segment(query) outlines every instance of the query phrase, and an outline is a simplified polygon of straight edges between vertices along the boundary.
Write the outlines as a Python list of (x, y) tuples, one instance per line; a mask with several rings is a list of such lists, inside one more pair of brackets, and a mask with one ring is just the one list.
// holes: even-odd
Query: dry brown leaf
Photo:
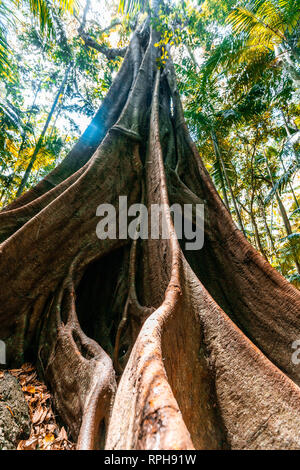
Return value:
[(47, 427), (47, 433), (54, 433), (56, 429), (57, 426), (54, 424), (48, 424)]
[(37, 375), (35, 371), (34, 373), (30, 374), (29, 376), (25, 377), (26, 383), (27, 383), (31, 382), (36, 379)]
[(46, 421), (51, 420), (49, 419), (53, 418), (53, 415), (52, 410), (49, 410), (46, 415), (44, 419)]
[(18, 443), (17, 450), (23, 450), (24, 446), (24, 443), (26, 443), (26, 441), (22, 440)]
[[(22, 387), (26, 399), (29, 407), (32, 424), (30, 439), (20, 441), (18, 445), (18, 450), (34, 450), (38, 449), (57, 450), (73, 450), (76, 446), (68, 440), (68, 436), (64, 427), (60, 428), (57, 424), (51, 405), (51, 395), (45, 384), (38, 380), (36, 369), (30, 364), (24, 364), (21, 369), (14, 369), (7, 371), (17, 378)], [(0, 371), (0, 378), (4, 376), (4, 371)]]
[(43, 440), (43, 443), (45, 448), (50, 446), (55, 440), (55, 436), (51, 433), (52, 434), (46, 434), (46, 435)]
[(50, 394), (43, 394), (43, 396), (40, 402), (42, 404), (46, 402), (47, 400), (51, 398)]
[(33, 394), (34, 394), (36, 390), (34, 386), (30, 385), (28, 386), (26, 386), (22, 387), (23, 391)]
[(40, 421), (42, 424), (45, 419), (48, 413), (48, 410), (46, 409), (45, 408), (41, 417)]
[(32, 422), (33, 424), (37, 424), (40, 421), (43, 414), (44, 410), (42, 406), (39, 406), (34, 412), (32, 418)]
[(60, 431), (58, 439), (62, 441), (64, 440), (68, 440), (68, 436), (66, 431), (64, 427), (62, 427)]
[[(39, 400), (38, 396), (34, 395), (35, 396), (29, 397), (29, 404), (32, 406), (34, 403), (39, 401)], [(42, 404), (42, 402), (39, 403)]]
[[(26, 441), (21, 441), (18, 446), (18, 449), (16, 450), (32, 450), (36, 449), (36, 447), (38, 443), (38, 438), (35, 436), (32, 437)], [(21, 448), (19, 448), (19, 447), (22, 442)]]
[(29, 372), (34, 370), (34, 368), (30, 363), (26, 363), (22, 365), (21, 369), (24, 371)]

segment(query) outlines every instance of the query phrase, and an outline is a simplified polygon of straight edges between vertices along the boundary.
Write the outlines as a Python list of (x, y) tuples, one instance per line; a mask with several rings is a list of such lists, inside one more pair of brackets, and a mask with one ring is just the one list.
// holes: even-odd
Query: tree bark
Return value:
[(217, 160), (219, 163), (221, 171), (221, 182), (222, 192), (224, 203), (229, 212), (230, 212), (230, 207), (226, 191), (226, 189), (223, 174), (223, 167), (221, 164), (220, 157), (220, 153), (218, 147), (216, 136), (214, 132), (212, 130), (211, 135), (211, 137), (213, 145), (215, 156)]
[[(218, 141), (217, 137), (214, 131), (212, 131), (212, 139), (214, 144), (214, 148), (222, 169), (225, 179), (228, 188), (232, 199), (235, 210), (236, 215), (239, 223), (240, 228), (242, 231), (245, 236), (245, 231), (236, 199), (233, 192), (232, 186), (230, 182), (225, 164), (223, 159), (222, 154), (219, 148)], [(229, 211), (229, 205), (228, 200), (226, 195), (227, 206)], [(225, 194), (225, 190), (224, 188), (224, 192)], [(223, 184), (224, 186), (224, 181)]]
[[(299, 208), (299, 204), (295, 193), (290, 179), (288, 183), (291, 191), (297, 208)], [(282, 157), (282, 153), (280, 151), (279, 156), (280, 160), (284, 173), (286, 173), (286, 168)], [(287, 122), (286, 124), (286, 128), (287, 132), (288, 132)], [(282, 114), (284, 117), (283, 111)], [(284, 118), (285, 120), (285, 117)]]
[(266, 232), (269, 238), (272, 250), (276, 253), (276, 250), (273, 237), (268, 224), (266, 215), (265, 208), (263, 201), (263, 199), (260, 194), (258, 197), (258, 202), (260, 207), (262, 219), (263, 219)]
[[(78, 449), (104, 448), (111, 449), (299, 449), (300, 402), (299, 369), (291, 360), (291, 344), (298, 337), (300, 322), (300, 294), (255, 251), (236, 227), (217, 193), (190, 137), (184, 120), (172, 62), (163, 71), (157, 68), (158, 49), (153, 46), (159, 39), (158, 32), (140, 29), (134, 34), (121, 69), (99, 111), (69, 156), (44, 180), (5, 209), (0, 215), (1, 250), (0, 337), (6, 341), (9, 363), (19, 363), (28, 358), (35, 360), (52, 390), (57, 411), (76, 439)], [(127, 239), (99, 240), (96, 235), (96, 209), (100, 203), (111, 203), (117, 208), (119, 195), (128, 195), (128, 206), (143, 200), (149, 209), (155, 204), (162, 204), (169, 238), (131, 241)], [(203, 249), (196, 251), (186, 250), (185, 239), (178, 241), (171, 215), (170, 203), (183, 204), (205, 203), (205, 243)]]

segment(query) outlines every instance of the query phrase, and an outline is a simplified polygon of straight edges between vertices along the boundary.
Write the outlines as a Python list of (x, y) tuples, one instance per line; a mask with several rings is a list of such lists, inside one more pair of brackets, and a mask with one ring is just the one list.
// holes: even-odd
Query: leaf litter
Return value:
[(17, 378), (21, 386), (30, 410), (31, 424), (31, 433), (29, 439), (25, 440), (21, 440), (18, 444), (17, 450), (75, 450), (75, 444), (69, 437), (65, 427), (58, 424), (52, 406), (52, 397), (45, 384), (38, 379), (37, 372), (33, 365), (26, 363), (19, 369), (11, 369), (4, 371), (0, 371), (0, 378), (7, 372)]

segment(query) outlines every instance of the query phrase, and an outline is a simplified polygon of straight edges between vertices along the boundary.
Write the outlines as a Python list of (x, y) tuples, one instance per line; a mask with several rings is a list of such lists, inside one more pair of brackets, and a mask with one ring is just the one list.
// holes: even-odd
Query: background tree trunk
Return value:
[(276, 252), (276, 250), (273, 237), (268, 224), (266, 215), (265, 208), (263, 201), (263, 197), (260, 195), (258, 197), (258, 201), (260, 208), (261, 214), (264, 224), (266, 232), (270, 241), (271, 247), (274, 252), (275, 254)]
[(43, 143), (44, 138), (47, 131), (53, 115), (56, 109), (59, 99), (63, 92), (65, 87), (72, 64), (70, 64), (65, 73), (64, 78), (58, 90), (45, 123), (42, 131), (35, 148), (32, 156), (22, 179), (16, 195), (17, 197), (21, 195), (25, 186), (26, 186), (29, 177), (36, 159), (39, 152)]

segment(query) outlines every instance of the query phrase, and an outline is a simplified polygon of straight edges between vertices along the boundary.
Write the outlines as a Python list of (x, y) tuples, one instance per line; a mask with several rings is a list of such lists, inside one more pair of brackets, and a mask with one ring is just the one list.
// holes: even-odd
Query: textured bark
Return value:
[[(300, 294), (254, 250), (235, 225), (218, 195), (190, 137), (185, 123), (171, 61), (163, 71), (157, 69), (156, 33), (144, 26), (135, 33), (118, 76), (92, 123), (64, 162), (37, 186), (7, 207), (0, 215), (1, 250), (0, 337), (6, 341), (9, 361), (16, 363), (33, 357), (52, 389), (57, 410), (77, 441), (79, 449), (103, 448), (114, 449), (272, 449), (299, 448), (300, 403), (299, 370), (291, 361), (292, 343), (299, 335)], [(150, 209), (152, 203), (163, 203), (169, 235), (168, 240), (99, 240), (96, 236), (96, 209), (100, 203), (110, 203), (118, 207), (118, 195), (128, 195), (128, 204), (144, 201)], [(169, 203), (205, 203), (205, 244), (201, 251), (185, 251), (185, 240), (178, 242), (170, 212)]]

